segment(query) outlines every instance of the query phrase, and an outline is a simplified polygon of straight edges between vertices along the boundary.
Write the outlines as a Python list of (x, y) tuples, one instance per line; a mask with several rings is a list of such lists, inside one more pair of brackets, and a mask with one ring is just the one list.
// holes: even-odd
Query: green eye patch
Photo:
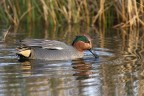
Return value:
[(82, 41), (86, 43), (90, 43), (90, 41), (86, 38), (88, 37), (82, 36), (76, 36), (76, 37), (73, 42), (72, 45), (77, 42), (80, 41)]

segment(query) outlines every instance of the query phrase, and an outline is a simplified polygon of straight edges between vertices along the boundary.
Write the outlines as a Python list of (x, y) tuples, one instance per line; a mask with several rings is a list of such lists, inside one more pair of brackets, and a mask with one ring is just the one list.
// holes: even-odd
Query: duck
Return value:
[(17, 55), (19, 60), (37, 59), (46, 60), (71, 60), (81, 58), (83, 58), (85, 49), (86, 50), (89, 50), (95, 58), (98, 58), (98, 55), (93, 51), (92, 50), (92, 45), (91, 38), (87, 35), (80, 35), (76, 36), (71, 45), (67, 45), (66, 43), (60, 41), (54, 40), (37, 39), (25, 39), (20, 41), (20, 46), (17, 47), (16, 50), (17, 51), (16, 54)]

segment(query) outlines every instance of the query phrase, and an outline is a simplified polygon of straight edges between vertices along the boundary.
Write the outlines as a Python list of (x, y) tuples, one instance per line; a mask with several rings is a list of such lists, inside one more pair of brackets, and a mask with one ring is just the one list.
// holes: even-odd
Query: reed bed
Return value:
[(89, 26), (93, 25), (97, 25), (106, 27), (110, 27), (114, 26), (114, 28), (122, 28), (136, 26), (144, 25), (143, 19), (144, 19), (143, 15), (144, 13), (144, 1), (142, 0), (1, 0), (0, 3), (0, 22), (7, 23), (7, 24), (11, 23), (15, 25), (19, 25), (21, 23), (35, 24), (36, 23), (42, 24), (46, 26), (52, 25), (56, 26), (66, 24), (70, 24), (77, 23), (81, 24), (85, 23)]

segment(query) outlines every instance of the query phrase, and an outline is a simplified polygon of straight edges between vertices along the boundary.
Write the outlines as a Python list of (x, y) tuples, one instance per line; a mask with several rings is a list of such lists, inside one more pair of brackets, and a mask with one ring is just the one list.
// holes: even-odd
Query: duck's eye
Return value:
[(85, 41), (85, 43), (90, 43), (90, 41)]

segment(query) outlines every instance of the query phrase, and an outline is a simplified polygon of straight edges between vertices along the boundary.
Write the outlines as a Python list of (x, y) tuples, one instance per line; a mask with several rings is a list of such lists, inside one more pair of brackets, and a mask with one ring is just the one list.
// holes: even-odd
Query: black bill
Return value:
[(95, 58), (96, 58), (100, 57), (91, 49), (88, 50), (93, 54)]

